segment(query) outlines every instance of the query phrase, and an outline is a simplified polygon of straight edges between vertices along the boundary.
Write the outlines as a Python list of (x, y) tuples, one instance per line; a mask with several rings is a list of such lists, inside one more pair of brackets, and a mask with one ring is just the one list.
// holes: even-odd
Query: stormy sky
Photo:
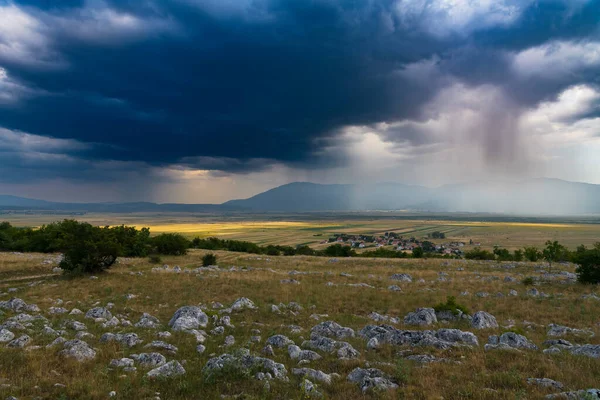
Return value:
[(326, 183), (399, 182), (435, 186), (459, 182), (550, 177), (600, 184), (600, 0), (60, 0), (0, 1), (0, 193), (63, 201), (99, 201), (216, 202), (245, 197), (293, 180)]

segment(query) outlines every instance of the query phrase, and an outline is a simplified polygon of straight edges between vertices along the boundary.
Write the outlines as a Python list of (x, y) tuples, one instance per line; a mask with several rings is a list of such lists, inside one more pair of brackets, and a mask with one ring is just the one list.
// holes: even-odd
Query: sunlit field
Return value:
[(491, 248), (497, 245), (511, 250), (527, 246), (542, 247), (547, 240), (557, 240), (572, 250), (580, 244), (592, 245), (600, 240), (600, 222), (594, 218), (567, 219), (563, 218), (545, 218), (540, 223), (537, 219), (498, 217), (491, 221), (488, 215), (471, 215), (466, 218), (459, 215), (448, 214), (442, 219), (427, 215), (382, 213), (332, 214), (303, 214), (291, 215), (269, 214), (247, 215), (129, 214), (42, 215), (0, 215), (0, 220), (6, 220), (17, 226), (38, 226), (66, 218), (72, 218), (98, 225), (132, 225), (138, 227), (149, 227), (152, 233), (177, 232), (192, 238), (197, 236), (202, 238), (214, 236), (225, 239), (246, 240), (262, 245), (308, 245), (317, 249), (324, 247), (321, 243), (335, 233), (378, 235), (388, 231), (394, 231), (404, 236), (422, 238), (435, 231), (445, 232), (448, 241), (479, 242), (483, 248)]

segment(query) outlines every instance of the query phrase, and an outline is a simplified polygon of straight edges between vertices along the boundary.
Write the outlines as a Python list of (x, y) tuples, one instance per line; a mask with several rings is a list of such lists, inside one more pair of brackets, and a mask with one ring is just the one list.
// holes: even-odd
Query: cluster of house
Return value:
[[(373, 248), (390, 247), (398, 251), (412, 251), (417, 248), (421, 248), (428, 253), (436, 253), (452, 255), (463, 255), (463, 248), (467, 243), (454, 241), (446, 243), (434, 243), (430, 241), (431, 235), (422, 239), (412, 237), (406, 238), (393, 232), (387, 232), (383, 235), (358, 235), (336, 234), (328, 239), (321, 242), (321, 244), (334, 244), (336, 243), (361, 249), (373, 247)], [(445, 239), (445, 235), (435, 235), (436, 239)], [(470, 242), (476, 246), (478, 244)]]

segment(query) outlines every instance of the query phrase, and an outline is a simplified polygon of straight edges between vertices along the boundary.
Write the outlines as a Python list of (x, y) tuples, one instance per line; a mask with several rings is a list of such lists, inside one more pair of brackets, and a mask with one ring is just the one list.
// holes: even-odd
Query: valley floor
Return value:
[[(269, 257), (217, 251), (219, 268), (199, 268), (203, 251), (192, 250), (186, 257), (165, 257), (160, 265), (150, 265), (147, 259), (123, 259), (109, 271), (94, 278), (67, 278), (53, 271), (58, 259), (53, 255), (0, 253), (1, 326), (15, 335), (0, 345), (0, 398), (105, 399), (112, 395), (116, 399), (308, 399), (305, 378), (315, 385), (312, 395), (332, 399), (395, 398), (428, 399), (541, 399), (551, 394), (599, 387), (600, 375), (600, 297), (593, 294), (598, 288), (573, 283), (573, 265), (556, 265), (550, 274), (545, 264), (473, 262), (458, 260), (331, 259), (311, 257)], [(408, 325), (403, 319), (408, 313), (444, 302), (450, 295), (467, 308), (470, 315), (482, 310), (494, 316), (499, 326), (480, 329), (467, 318), (432, 321), (426, 310), (419, 313), (429, 325)], [(156, 366), (143, 366), (137, 353), (162, 353), (174, 376), (161, 378), (146, 375)], [(381, 379), (363, 377), (354, 383), (347, 376), (357, 368), (381, 370)], [(205, 316), (191, 313), (169, 325), (176, 311), (185, 306), (199, 306)], [(490, 337), (508, 332), (525, 336), (528, 342), (512, 334), (500, 336), (505, 345), (485, 347)], [(561, 383), (548, 387), (528, 382), (528, 378), (548, 378)], [(135, 368), (111, 366), (111, 360), (132, 359), (123, 363)], [(301, 362), (292, 341), (304, 351), (300, 357), (319, 359)], [(520, 282), (526, 277), (534, 277), (535, 286), (527, 286)], [(305, 376), (302, 367), (325, 373)], [(70, 342), (78, 336), (83, 342), (61, 343), (59, 336)], [(273, 354), (264, 354), (266, 344), (272, 344)], [(239, 355), (242, 348), (258, 358)], [(395, 389), (372, 389), (383, 383)], [(412, 282), (406, 282), (399, 274), (410, 274)], [(1, 341), (10, 335), (2, 330)], [(106, 333), (134, 335), (112, 336)]]

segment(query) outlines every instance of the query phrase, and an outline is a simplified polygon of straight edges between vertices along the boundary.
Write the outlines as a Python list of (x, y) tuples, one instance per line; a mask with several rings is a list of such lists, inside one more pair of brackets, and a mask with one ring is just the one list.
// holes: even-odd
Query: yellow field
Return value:
[(38, 226), (66, 218), (72, 218), (98, 225), (132, 225), (138, 227), (149, 227), (152, 233), (174, 232), (181, 233), (191, 238), (216, 236), (220, 238), (251, 241), (261, 245), (296, 245), (305, 244), (315, 248), (324, 247), (319, 243), (336, 233), (380, 235), (387, 231), (393, 231), (408, 237), (412, 236), (422, 238), (435, 231), (445, 232), (448, 241), (480, 242), (482, 247), (491, 248), (496, 245), (512, 249), (528, 246), (541, 247), (548, 240), (557, 240), (572, 249), (581, 244), (589, 246), (600, 241), (600, 225), (594, 220), (573, 221), (569, 220), (525, 221), (485, 221), (485, 216), (480, 220), (460, 220), (459, 216), (447, 215), (448, 219), (430, 218), (426, 216), (385, 213), (358, 214), (270, 215), (228, 215), (224, 216), (183, 214), (109, 214), (61, 215), (1, 215), (0, 220), (8, 221), (18, 226)]

